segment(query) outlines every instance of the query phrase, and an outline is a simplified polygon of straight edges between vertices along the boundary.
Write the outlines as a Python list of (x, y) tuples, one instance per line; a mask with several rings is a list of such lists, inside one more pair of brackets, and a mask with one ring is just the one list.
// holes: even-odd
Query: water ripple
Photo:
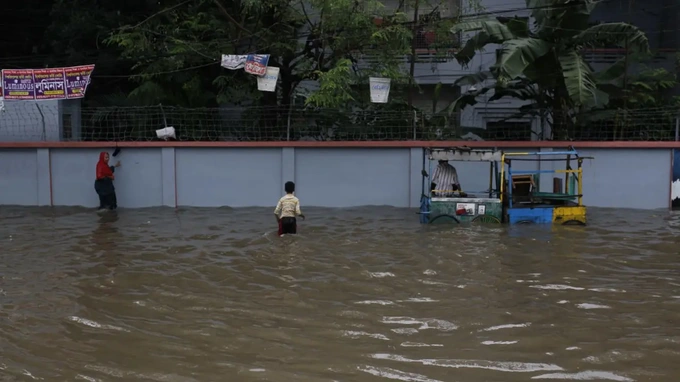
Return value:
[(411, 210), (388, 208), (310, 209), (297, 237), (276, 237), (269, 209), (140, 209), (101, 215), (79, 208), (0, 208), (0, 380), (161, 381), (364, 381), (389, 380), (421, 382), (562, 380), (623, 382), (680, 379), (680, 336), (677, 331), (677, 318), (680, 314), (680, 216), (656, 211), (592, 209), (589, 227), (473, 227), (419, 224)]

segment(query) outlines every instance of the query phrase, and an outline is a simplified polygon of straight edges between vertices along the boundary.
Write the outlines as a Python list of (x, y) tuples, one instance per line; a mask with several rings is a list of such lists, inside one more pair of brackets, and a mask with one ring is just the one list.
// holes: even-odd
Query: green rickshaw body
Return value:
[[(423, 190), (419, 214), (421, 223), (425, 224), (436, 223), (469, 223), (473, 222), (488, 223), (501, 223), (503, 216), (502, 202), (499, 193), (499, 182), (500, 178), (499, 169), (503, 152), (495, 149), (473, 149), (465, 147), (435, 148), (425, 148), (423, 154)], [(460, 190), (445, 194), (453, 196), (443, 196), (436, 194), (444, 191), (427, 188), (433, 181), (429, 178), (434, 172), (433, 163), (438, 161), (455, 162), (480, 162), (489, 164), (489, 180), (488, 189), (482, 191)]]
[[(502, 221), (503, 211), (501, 200), (497, 198), (474, 198), (452, 197), (433, 197), (430, 202), (429, 223), (446, 223), (457, 222), (461, 223), (482, 222), (490, 222), (499, 223)], [(462, 213), (463, 209), (466, 212)]]

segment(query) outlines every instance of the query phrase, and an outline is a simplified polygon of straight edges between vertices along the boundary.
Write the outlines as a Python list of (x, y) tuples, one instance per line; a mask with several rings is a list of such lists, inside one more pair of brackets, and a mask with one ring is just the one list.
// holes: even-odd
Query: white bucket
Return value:
[(387, 78), (369, 77), (370, 93), (371, 103), (387, 103), (389, 98), (391, 79)]
[(276, 86), (280, 70), (278, 67), (267, 67), (265, 75), (257, 78), (258, 91), (275, 92), (276, 90)]
[(167, 140), (171, 138), (176, 139), (175, 131), (174, 127), (167, 127), (162, 129), (156, 130), (157, 137), (160, 139)]

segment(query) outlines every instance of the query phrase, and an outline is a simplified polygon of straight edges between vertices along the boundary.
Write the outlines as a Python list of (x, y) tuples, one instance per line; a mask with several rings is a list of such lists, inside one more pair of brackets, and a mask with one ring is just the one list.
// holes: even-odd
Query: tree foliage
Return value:
[(597, 134), (593, 125), (609, 130), (611, 139), (636, 133), (640, 134), (639, 139), (660, 140), (669, 139), (674, 129), (675, 121), (680, 103), (680, 96), (674, 96), (673, 92), (680, 83), (677, 78), (680, 71), (680, 54), (676, 55), (675, 68), (670, 70), (662, 67), (653, 68), (649, 65), (654, 59), (653, 55), (638, 55), (621, 59), (611, 66), (595, 75), (599, 88), (607, 92), (610, 97), (609, 103), (600, 108), (590, 110), (578, 116), (583, 130), (588, 131), (590, 135)]
[[(390, 77), (395, 83), (405, 82), (404, 57), (410, 50), (413, 34), (404, 11), (411, 1), (401, 1), (396, 8), (386, 7), (382, 1), (328, 0), (236, 0), (196, 0), (191, 2), (175, 0), (169, 4), (165, 3), (152, 17), (137, 23), (124, 26), (110, 36), (106, 42), (122, 50), (122, 56), (134, 62), (134, 68), (140, 74), (136, 79), (139, 86), (130, 94), (142, 102), (208, 105), (211, 99), (215, 104), (254, 104), (287, 106), (301, 83), (311, 81), (320, 84), (305, 94), (308, 104), (335, 108), (360, 99), (361, 95), (352, 85), (365, 82), (368, 76), (374, 75)], [(280, 67), (277, 93), (258, 92), (254, 76), (238, 71), (229, 71), (210, 64), (217, 62), (221, 54), (271, 54), (269, 66)], [(358, 65), (363, 55), (371, 55), (370, 65)], [(455, 20), (444, 20), (438, 24), (449, 29)], [(207, 66), (199, 70), (181, 71), (203, 65)], [(421, 8), (428, 1), (421, 1)]]
[(531, 27), (525, 18), (514, 17), (476, 20), (456, 25), (452, 32), (478, 32), (455, 57), (465, 66), (481, 50), (491, 44), (499, 44), (496, 62), (488, 71), (463, 77), (456, 82), (460, 85), (476, 85), (491, 80), (489, 84), (462, 96), (451, 106), (453, 110), (476, 104), (478, 96), (492, 92), (489, 103), (507, 96), (527, 102), (521, 109), (518, 116), (526, 115), (540, 116), (552, 125), (552, 132), (562, 139), (579, 114), (589, 110), (602, 108), (609, 103), (609, 94), (599, 87), (595, 74), (582, 55), (583, 49), (616, 45), (640, 53), (649, 53), (649, 45), (646, 35), (636, 27), (625, 23), (607, 23), (589, 26), (589, 17), (598, 1), (590, 0), (575, 2), (563, 0), (525, 0), (535, 24)]
[[(12, 53), (0, 58), (0, 66), (7, 68), (45, 67), (96, 64), (92, 85), (83, 103), (85, 107), (165, 105), (214, 108), (219, 105), (268, 106), (274, 116), (262, 116), (266, 120), (283, 119), (293, 99), (296, 107), (392, 110), (405, 109), (403, 91), (408, 79), (408, 59), (415, 34), (411, 24), (413, 0), (106, 0), (27, 0), (10, 6), (6, 11), (16, 14), (17, 26), (30, 24), (31, 28), (10, 28), (4, 40)], [(256, 78), (241, 71), (230, 71), (219, 67), (220, 54), (268, 53), (272, 55), (270, 65), (281, 68), (277, 91), (273, 93), (257, 91)], [(420, 0), (420, 31), (435, 32), (437, 41), (428, 41), (430, 49), (446, 56), (458, 38), (447, 32), (457, 21), (458, 9), (451, 8), (447, 16), (439, 20), (433, 17), (437, 10), (453, 6), (453, 0)], [(370, 104), (367, 76), (387, 76), (393, 79), (390, 105)], [(481, 11), (478, 0), (463, 0), (465, 11)]]

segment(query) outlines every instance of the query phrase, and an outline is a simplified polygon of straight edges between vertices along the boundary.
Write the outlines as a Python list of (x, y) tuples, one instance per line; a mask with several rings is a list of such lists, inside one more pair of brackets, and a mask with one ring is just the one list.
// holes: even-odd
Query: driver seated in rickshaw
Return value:
[[(431, 179), (431, 186), (432, 196), (443, 197), (453, 197), (457, 191), (462, 198), (468, 196), (462, 191), (456, 170), (447, 160), (439, 160)], [(427, 177), (428, 175), (423, 169), (423, 175)]]

